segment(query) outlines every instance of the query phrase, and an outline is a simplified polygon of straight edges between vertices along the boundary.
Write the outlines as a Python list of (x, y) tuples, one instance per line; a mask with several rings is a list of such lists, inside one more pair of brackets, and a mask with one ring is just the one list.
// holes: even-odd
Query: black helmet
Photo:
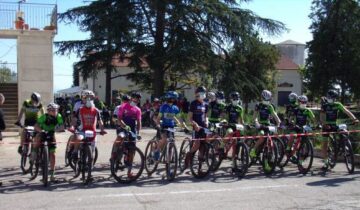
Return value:
[(39, 103), (41, 99), (41, 95), (39, 93), (35, 92), (33, 92), (31, 96), (31, 100), (37, 103)]
[(206, 92), (207, 91), (205, 87), (203, 86), (198, 87), (195, 91), (195, 93)]
[(216, 98), (220, 100), (224, 99), (225, 97), (225, 95), (223, 91), (217, 91), (216, 94)]
[(231, 92), (230, 95), (230, 99), (235, 100), (240, 100), (240, 94), (237, 92)]
[(125, 94), (123, 95), (122, 95), (121, 99), (124, 101), (129, 101), (130, 99), (129, 95)]
[(133, 92), (131, 95), (132, 99), (133, 98), (141, 99), (141, 93), (137, 92)]
[(327, 93), (327, 98), (330, 99), (336, 99), (338, 97), (338, 93), (337, 92), (333, 90), (329, 90)]

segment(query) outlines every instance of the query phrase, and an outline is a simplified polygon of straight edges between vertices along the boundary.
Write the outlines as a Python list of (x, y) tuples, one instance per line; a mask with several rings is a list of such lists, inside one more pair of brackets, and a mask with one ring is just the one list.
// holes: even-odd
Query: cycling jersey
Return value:
[(345, 109), (345, 107), (339, 102), (335, 102), (333, 103), (324, 103), (321, 108), (321, 111), (324, 112), (325, 112), (326, 118), (326, 124), (331, 124), (336, 125), (337, 123), (337, 122), (339, 111), (343, 112)]
[(132, 106), (128, 103), (125, 103), (119, 107), (118, 115), (118, 119), (123, 121), (126, 125), (130, 127), (132, 132), (136, 133), (136, 123), (137, 121), (141, 121), (141, 112), (140, 108), (136, 106)]
[(25, 111), (25, 126), (34, 126), (37, 121), (38, 117), (39, 117), (39, 113), (40, 113), (42, 109), (43, 111), (43, 107), (41, 103), (37, 106), (34, 106), (31, 101), (32, 100), (25, 100), (22, 106), (22, 107)]
[(93, 107), (89, 108), (83, 106), (83, 107), (80, 108), (78, 114), (78, 119), (80, 120), (80, 124), (79, 129), (83, 131), (88, 130), (90, 130), (95, 131), (97, 122), (100, 118), (100, 112), (97, 108)]
[(311, 110), (307, 108), (303, 109), (298, 108), (294, 110), (295, 118), (296, 125), (300, 126), (304, 126), (304, 125), (308, 124), (308, 119), (314, 119), (315, 117), (315, 116)]
[(81, 101), (77, 101), (74, 106), (73, 112), (76, 113), (78, 112), (81, 107), (83, 107), (83, 105), (84, 105), (82, 101), (80, 100)]
[(293, 116), (295, 116), (295, 110), (297, 110), (298, 106), (297, 104), (287, 104), (285, 108), (286, 108), (285, 114), (287, 118), (289, 118)]
[(226, 111), (228, 115), (228, 123), (231, 125), (237, 124), (240, 117), (243, 118), (243, 110), (242, 106), (238, 105), (235, 106), (231, 104), (226, 107)]
[(206, 127), (206, 114), (208, 111), (208, 105), (204, 102), (199, 102), (198, 100), (194, 100), (190, 105), (190, 110), (188, 111), (192, 112), (192, 120), (196, 122), (199, 126), (204, 127)]
[(169, 127), (173, 128), (176, 125), (174, 117), (180, 113), (179, 108), (175, 105), (171, 105), (167, 103), (164, 103), (160, 108), (160, 109), (159, 113), (162, 121), (161, 126), (164, 127)]
[(44, 114), (40, 116), (37, 120), (37, 123), (42, 130), (49, 132), (55, 132), (55, 127), (63, 124), (63, 120), (60, 114), (58, 113), (56, 117), (52, 116), (48, 114)]
[(259, 123), (265, 125), (270, 125), (270, 120), (272, 115), (275, 114), (274, 107), (270, 104), (268, 104), (260, 103), (256, 105), (255, 109), (259, 114)]
[(215, 101), (209, 103), (209, 122), (214, 123), (220, 122), (221, 120), (221, 113), (224, 112), (225, 108), (225, 104), (223, 103), (219, 103)]

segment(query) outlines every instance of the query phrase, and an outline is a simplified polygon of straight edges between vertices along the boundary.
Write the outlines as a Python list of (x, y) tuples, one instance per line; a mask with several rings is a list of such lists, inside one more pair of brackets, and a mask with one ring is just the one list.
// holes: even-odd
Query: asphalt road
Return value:
[[(94, 182), (88, 186), (84, 186), (79, 178), (74, 179), (72, 170), (64, 167), (64, 155), (65, 143), (70, 134), (64, 133), (57, 134), (58, 143), (56, 176), (59, 182), (53, 183), (47, 188), (43, 187), (39, 177), (29, 181), (29, 175), (23, 175), (19, 167), (20, 156), (16, 152), (19, 137), (14, 133), (4, 133), (5, 138), (0, 145), (0, 181), (4, 182), (0, 189), (0, 209), (124, 209), (220, 209), (360, 209), (360, 172), (358, 167), (353, 175), (348, 174), (344, 164), (340, 163), (332, 171), (325, 174), (319, 170), (321, 166), (319, 159), (315, 160), (311, 173), (305, 176), (299, 175), (297, 168), (293, 165), (286, 167), (283, 171), (277, 170), (273, 176), (267, 177), (262, 173), (258, 166), (251, 167), (246, 177), (240, 180), (231, 175), (226, 163), (216, 172), (201, 180), (195, 179), (188, 171), (180, 175), (172, 182), (162, 179), (163, 167), (161, 167), (158, 173), (148, 177), (145, 173), (134, 183), (126, 185), (117, 183), (110, 175), (109, 164), (110, 151), (115, 137), (115, 130), (108, 130), (108, 135), (98, 137), (99, 158), (94, 171)], [(143, 140), (137, 144), (143, 151), (148, 140), (156, 134), (154, 130), (145, 129), (142, 133)], [(176, 138), (181, 142), (183, 135)]]

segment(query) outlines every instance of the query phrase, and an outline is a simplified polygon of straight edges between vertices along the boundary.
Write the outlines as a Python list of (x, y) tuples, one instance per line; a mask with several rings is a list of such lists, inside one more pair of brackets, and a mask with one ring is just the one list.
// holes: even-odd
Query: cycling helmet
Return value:
[(272, 96), (272, 93), (271, 92), (267, 90), (263, 90), (261, 94), (261, 95), (263, 99), (263, 100), (268, 101), (270, 101)]
[(195, 91), (195, 93), (206, 92), (207, 91), (205, 87), (203, 86), (198, 87)]
[(288, 98), (290, 102), (296, 102), (296, 98), (297, 100), (298, 98), (297, 94), (292, 92), (292, 93), (289, 94)]
[(83, 99), (89, 97), (95, 98), (95, 93), (94, 95), (93, 91), (89, 90), (84, 90), (81, 92), (81, 96)]
[(231, 92), (230, 95), (230, 99), (233, 100), (240, 100), (240, 94), (238, 92), (234, 91), (235, 92)]
[(158, 98), (154, 98), (153, 102), (159, 102), (159, 99)]
[(330, 99), (336, 99), (338, 97), (338, 93), (337, 92), (333, 90), (329, 90), (327, 93), (327, 98)]
[(52, 102), (47, 105), (47, 110), (54, 109), (59, 109), (59, 105), (53, 102)]
[(165, 94), (165, 98), (168, 99), (175, 99), (175, 101), (178, 97), (179, 96), (177, 92), (173, 91), (169, 91)]
[(303, 104), (308, 102), (308, 100), (307, 96), (303, 95), (302, 95), (297, 98), (300, 103), (304, 103)]
[(141, 93), (137, 92), (133, 92), (131, 95), (132, 98), (141, 99)]
[(217, 98), (215, 93), (213, 92), (208, 92), (208, 94), (207, 95), (209, 100), (212, 101), (213, 101)]
[(225, 95), (223, 91), (217, 91), (216, 94), (216, 98), (220, 100), (223, 100), (225, 97)]
[(35, 92), (34, 91), (31, 95), (31, 100), (37, 103), (39, 103), (41, 99), (41, 95), (39, 93)]

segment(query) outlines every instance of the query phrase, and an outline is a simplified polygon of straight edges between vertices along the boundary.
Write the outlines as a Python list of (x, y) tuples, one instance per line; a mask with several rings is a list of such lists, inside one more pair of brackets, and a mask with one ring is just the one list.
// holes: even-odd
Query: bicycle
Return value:
[[(265, 174), (267, 175), (271, 175), (274, 171), (277, 165), (278, 161), (278, 148), (272, 136), (270, 136), (277, 132), (275, 131), (277, 130), (275, 126), (261, 126), (259, 129), (264, 131), (264, 140), (262, 144), (260, 144), (258, 149), (257, 150), (257, 156), (254, 158), (250, 158), (249, 168), (250, 166), (254, 164), (259, 160), (259, 161), (263, 168)], [(245, 141), (247, 145), (252, 149), (255, 145), (255, 141), (259, 139), (250, 138)], [(270, 168), (266, 167), (266, 163), (267, 163)]]
[(100, 134), (102, 135), (107, 133), (97, 132), (95, 132), (91, 130), (85, 130), (85, 132), (76, 131), (68, 130), (71, 132), (75, 134), (75, 135), (79, 135), (81, 140), (80, 146), (78, 152), (79, 159), (75, 160), (77, 159), (70, 158), (70, 162), (73, 164), (75, 173), (74, 178), (76, 178), (81, 175), (81, 179), (85, 185), (89, 184), (90, 183), (92, 179), (92, 175), (91, 175), (94, 163), (93, 153), (96, 147), (95, 142), (96, 144), (95, 135), (96, 134)]
[(31, 180), (34, 180), (37, 176), (40, 168), (41, 168), (42, 174), (42, 180), (45, 187), (48, 186), (49, 163), (49, 150), (48, 145), (52, 143), (54, 137), (54, 133), (50, 132), (43, 131), (40, 133), (41, 139), (40, 137), (41, 141), (40, 146), (36, 155), (35, 160), (30, 160), (30, 166), (29, 170), (31, 175)]
[(20, 163), (20, 167), (23, 173), (24, 174), (28, 173), (30, 168), (30, 159), (31, 151), (33, 140), (36, 134), (33, 126), (27, 126), (25, 127), (21, 125), (18, 126), (22, 128), (23, 128), (25, 133), (25, 138), (22, 150)]
[(135, 144), (136, 139), (141, 141), (141, 137), (134, 133), (130, 131), (124, 129), (118, 133), (118, 136), (125, 140), (120, 144), (114, 144), (112, 150), (112, 154), (116, 153), (114, 157), (110, 158), (110, 166), (111, 174), (117, 182), (122, 183), (129, 183), (134, 181), (138, 179), (141, 175), (143, 171), (144, 167), (145, 158), (143, 153)]
[[(200, 146), (198, 150), (191, 154), (190, 168), (192, 175), (196, 178), (203, 178), (207, 176), (210, 172), (213, 167), (214, 161), (215, 155), (216, 157), (216, 152), (212, 144), (206, 141), (206, 139), (196, 140), (194, 137), (195, 132), (193, 132), (193, 140), (187, 137), (184, 139), (181, 145), (179, 155), (179, 166), (182, 172), (183, 171), (185, 170), (185, 162), (186, 154), (191, 151), (192, 145), (193, 145), (193, 141), (200, 141)], [(205, 134), (207, 135), (211, 135), (212, 133), (209, 129), (203, 128), (200, 129), (204, 129)]]
[[(313, 145), (311, 139), (306, 134), (310, 133), (313, 129), (310, 126), (306, 125), (301, 127), (296, 125), (294, 130), (299, 134), (295, 134), (296, 138), (292, 145), (290, 152), (286, 153), (286, 158), (284, 162), (280, 162), (279, 164), (280, 168), (281, 168), (285, 167), (288, 163), (289, 161), (297, 165), (299, 172), (305, 175), (310, 171), (313, 161)], [(286, 137), (286, 146), (288, 141)]]
[[(248, 168), (249, 162), (249, 151), (247, 146), (241, 138), (241, 133), (245, 130), (244, 126), (240, 124), (236, 124), (235, 126), (231, 126), (235, 128), (232, 138), (224, 144), (224, 139), (219, 140), (217, 139), (213, 140), (213, 145), (219, 156), (219, 158), (215, 158), (215, 162), (212, 170), (216, 171), (221, 166), (222, 161), (226, 159), (232, 161), (232, 172), (236, 174), (241, 179), (246, 173)], [(229, 158), (228, 154), (231, 150), (233, 155)], [(224, 128), (230, 125), (223, 124)]]
[(165, 166), (166, 176), (169, 181), (171, 181), (175, 178), (177, 170), (178, 164), (178, 154), (175, 142), (175, 129), (173, 128), (165, 128), (162, 130), (166, 131), (167, 141), (167, 142), (164, 148), (162, 149), (161, 154), (159, 160), (155, 160), (155, 153), (158, 147), (159, 142), (159, 138), (154, 138), (148, 142), (148, 143), (145, 150), (145, 168), (148, 174), (148, 176), (151, 176), (153, 172), (154, 173), (158, 166), (160, 162), (165, 164)]
[[(338, 156), (339, 156), (343, 155), (344, 157), (345, 163), (349, 174), (353, 173), (355, 168), (354, 157), (354, 153), (349, 134), (347, 127), (349, 125), (353, 125), (353, 123), (351, 124), (341, 124), (337, 126), (337, 130), (338, 134), (333, 133), (329, 134), (329, 143), (327, 152), (328, 154), (328, 161), (330, 169), (334, 168), (337, 162)], [(338, 136), (339, 138), (335, 137)]]

